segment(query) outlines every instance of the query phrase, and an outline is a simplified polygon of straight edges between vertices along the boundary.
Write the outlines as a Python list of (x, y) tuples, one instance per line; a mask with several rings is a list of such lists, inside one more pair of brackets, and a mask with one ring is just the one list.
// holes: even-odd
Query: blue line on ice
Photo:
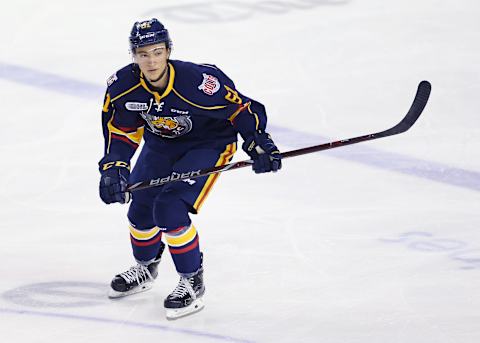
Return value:
[(105, 88), (98, 85), (66, 78), (55, 74), (43, 72), (30, 68), (8, 64), (0, 62), (0, 78), (25, 85), (74, 96), (88, 99), (92, 99), (96, 96), (103, 99)]
[(109, 324), (146, 329), (149, 329), (182, 334), (188, 335), (196, 337), (201, 337), (219, 340), (222, 341), (244, 343), (253, 343), (253, 341), (238, 339), (233, 337), (214, 334), (193, 330), (169, 327), (165, 325), (145, 323), (139, 322), (119, 320), (98, 317), (61, 313), (56, 313), (36, 311), (26, 310), (20, 310), (4, 308), (0, 308), (0, 313), (4, 313), (13, 314), (35, 316), (55, 318), (70, 319), (101, 323)]
[[(397, 172), (476, 191), (480, 191), (480, 172), (472, 171), (454, 167), (436, 162), (423, 160), (395, 153), (383, 151), (360, 145), (356, 145), (324, 152), (330, 156), (362, 164), (381, 169)], [(0, 62), (0, 78), (17, 83), (86, 99), (102, 98), (105, 88), (99, 85), (75, 80), (25, 67), (8, 64)], [(331, 139), (317, 135), (305, 133), (278, 126), (269, 125), (270, 131), (275, 134), (275, 138), (283, 144), (296, 148), (319, 144), (330, 141)]]

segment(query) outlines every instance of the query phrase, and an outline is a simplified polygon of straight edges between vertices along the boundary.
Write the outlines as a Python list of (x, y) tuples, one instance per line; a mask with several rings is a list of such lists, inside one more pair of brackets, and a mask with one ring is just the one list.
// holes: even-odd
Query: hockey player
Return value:
[[(176, 288), (164, 301), (167, 318), (176, 318), (200, 310), (203, 306), (203, 296), (205, 289), (203, 281), (203, 255), (200, 250), (198, 233), (189, 216), (198, 213), (219, 174), (192, 179), (129, 193), (127, 184), (213, 166), (223, 165), (229, 162), (236, 150), (237, 133), (241, 135), (244, 141), (242, 147), (254, 162), (253, 168), (256, 173), (275, 172), (281, 168), (281, 156), (270, 136), (265, 131), (267, 120), (264, 105), (238, 92), (233, 82), (217, 66), (206, 64), (197, 64), (170, 59), (172, 44), (168, 31), (157, 19), (134, 23), (129, 39), (133, 62), (118, 71), (107, 80), (108, 85), (103, 106), (102, 121), (105, 144), (104, 157), (99, 161), (100, 179), (100, 197), (106, 204), (131, 202), (128, 212), (130, 235), (136, 265), (112, 278), (109, 296), (113, 298), (125, 296), (150, 289), (158, 273), (157, 267), (165, 246), (161, 237), (166, 241), (180, 280)], [(130, 173), (130, 161), (143, 137), (144, 144), (134, 168)]]

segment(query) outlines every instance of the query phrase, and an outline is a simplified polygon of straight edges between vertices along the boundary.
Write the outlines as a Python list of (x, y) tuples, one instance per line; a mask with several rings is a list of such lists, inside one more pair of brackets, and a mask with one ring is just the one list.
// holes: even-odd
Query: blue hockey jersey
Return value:
[(149, 84), (136, 64), (130, 64), (118, 71), (108, 79), (102, 115), (103, 132), (105, 140), (105, 155), (110, 160), (121, 160), (128, 163), (143, 138), (149, 148), (160, 152), (165, 151), (178, 156), (194, 148), (223, 148), (228, 144), (236, 141), (238, 132), (245, 138), (252, 135), (255, 130), (265, 130), (267, 120), (264, 105), (243, 95), (237, 91), (233, 82), (220, 69), (213, 65), (192, 63), (175, 60), (169, 60), (169, 79), (166, 89), (161, 93)]

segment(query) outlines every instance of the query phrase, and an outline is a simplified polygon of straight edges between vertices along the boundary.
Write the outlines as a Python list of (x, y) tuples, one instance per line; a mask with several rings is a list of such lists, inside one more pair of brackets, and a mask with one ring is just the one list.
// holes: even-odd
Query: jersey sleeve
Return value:
[[(249, 97), (244, 95), (237, 90), (233, 81), (222, 71), (214, 65), (202, 65), (208, 68), (203, 75), (204, 81), (199, 88), (200, 89), (208, 83), (208, 72), (212, 72), (218, 80), (219, 84), (219, 88), (212, 97), (215, 103), (219, 103), (225, 105), (221, 111), (224, 119), (228, 119), (235, 129), (244, 139), (253, 135), (255, 131), (266, 129), (267, 122), (267, 118), (265, 106), (261, 103)], [(215, 90), (215, 80), (210, 88)]]
[(267, 116), (264, 105), (257, 101), (241, 93), (236, 89), (235, 84), (225, 73), (216, 66), (211, 64), (198, 65), (199, 73), (203, 77), (203, 81), (195, 92), (199, 98), (199, 102), (219, 105), (220, 110), (216, 111), (208, 111), (209, 115), (213, 115), (220, 119), (224, 119), (230, 121), (234, 128), (244, 139), (253, 135), (255, 131), (261, 130), (265, 130), (267, 123)]
[(267, 118), (265, 106), (259, 102), (241, 94), (233, 88), (230, 88), (227, 92), (227, 101), (230, 101), (231, 94), (235, 94), (234, 98), (238, 103), (234, 106), (229, 105), (227, 108), (228, 119), (231, 123), (236, 131), (241, 135), (243, 139), (252, 136), (254, 132), (260, 130), (265, 131), (267, 123)]
[(110, 91), (107, 87), (102, 112), (102, 124), (104, 140), (104, 161), (120, 161), (129, 162), (141, 142), (144, 130), (142, 119), (137, 115), (116, 108), (115, 104), (112, 100)]

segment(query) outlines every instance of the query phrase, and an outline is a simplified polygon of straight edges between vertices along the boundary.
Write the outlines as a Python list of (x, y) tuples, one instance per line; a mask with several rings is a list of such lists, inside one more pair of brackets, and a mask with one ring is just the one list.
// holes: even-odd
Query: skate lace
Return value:
[(179, 283), (175, 289), (171, 294), (173, 297), (182, 298), (187, 294), (188, 294), (194, 299), (196, 298), (196, 294), (193, 288), (193, 282), (194, 282), (193, 278), (194, 277), (190, 278), (181, 277)]
[(138, 265), (132, 267), (127, 271), (120, 274), (120, 275), (127, 283), (131, 283), (135, 281), (139, 284), (140, 284), (145, 281), (149, 278), (153, 280), (153, 278), (150, 272), (146, 266), (140, 264), (136, 264)]

